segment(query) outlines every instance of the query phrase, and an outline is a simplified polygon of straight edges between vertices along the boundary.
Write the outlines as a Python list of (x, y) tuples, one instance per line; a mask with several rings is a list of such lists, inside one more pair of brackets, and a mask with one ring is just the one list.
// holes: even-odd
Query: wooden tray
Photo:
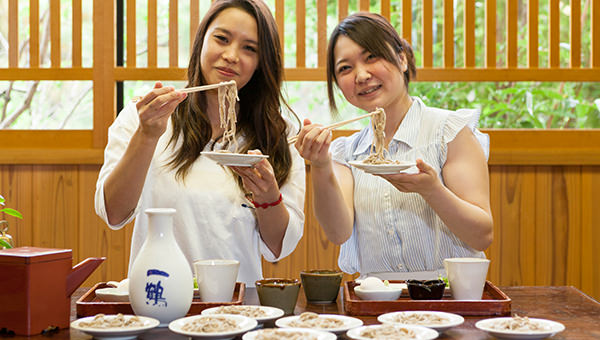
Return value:
[[(77, 317), (93, 316), (99, 313), (108, 314), (115, 314), (119, 313), (126, 314), (134, 314), (129, 302), (105, 302), (96, 297), (95, 290), (109, 287), (106, 283), (102, 282), (98, 283), (82, 296), (76, 303), (76, 309)], [(245, 284), (241, 282), (237, 282), (235, 286), (234, 293), (231, 301), (227, 302), (204, 302), (199, 299), (201, 298), (194, 297), (191, 307), (187, 315), (195, 315), (200, 314), (202, 310), (213, 307), (224, 305), (240, 305), (243, 303), (245, 292)]]
[[(441, 300), (411, 300), (405, 289), (398, 300), (388, 301), (382, 301), (362, 300), (355, 295), (354, 287), (358, 285), (355, 281), (346, 281), (344, 292), (344, 308), (347, 314), (352, 315), (379, 315), (390, 312), (408, 310), (412, 311), (417, 310), (442, 311), (467, 316), (497, 315), (498, 316), (511, 314), (511, 299), (488, 280), (484, 286), (483, 299), (474, 301), (468, 300), (453, 300), (449, 294), (445, 294)], [(405, 281), (389, 281), (395, 283), (402, 283)]]

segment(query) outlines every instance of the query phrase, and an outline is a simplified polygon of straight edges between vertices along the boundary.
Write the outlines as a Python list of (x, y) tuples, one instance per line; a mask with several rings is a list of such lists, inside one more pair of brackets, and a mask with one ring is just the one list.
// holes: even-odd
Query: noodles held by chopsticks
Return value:
[(239, 146), (235, 137), (237, 120), (235, 107), (238, 100), (237, 87), (235, 81), (231, 81), (230, 84), (218, 87), (218, 97), (220, 121), (220, 127), (224, 129), (223, 138), (225, 145), (230, 145), (232, 142), (235, 147), (233, 152), (237, 153)]
[(378, 108), (373, 112), (377, 112), (371, 118), (371, 122), (373, 130), (374, 136), (374, 142), (370, 149), (370, 153), (368, 157), (362, 161), (367, 164), (393, 164), (399, 162), (385, 158), (385, 127), (386, 119), (385, 112), (382, 108)]

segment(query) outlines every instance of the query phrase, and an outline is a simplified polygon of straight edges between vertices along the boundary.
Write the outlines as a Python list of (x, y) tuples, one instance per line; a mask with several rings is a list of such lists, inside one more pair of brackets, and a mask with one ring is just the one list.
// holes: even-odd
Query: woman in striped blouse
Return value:
[(417, 75), (412, 48), (381, 15), (370, 13), (356, 13), (341, 21), (331, 35), (327, 55), (327, 75), (330, 106), (335, 113), (336, 107), (333, 91), (334, 83), (352, 105), (368, 112), (382, 107), (386, 113), (385, 135), (386, 157), (395, 160), (416, 160), (416, 166), (406, 173), (386, 175), (372, 175), (350, 166), (347, 162), (364, 160), (369, 154), (373, 140), (373, 131), (370, 126), (349, 137), (339, 138), (332, 142), (331, 131), (306, 119), (295, 146), (311, 166), (315, 213), (329, 240), (341, 246), (339, 265), (344, 272), (377, 276), (383, 279), (428, 279), (443, 275), (443, 259), (451, 257), (485, 257), (483, 251), (492, 243), (493, 225), (489, 199), (489, 181), (486, 157), (488, 138), (475, 129), (479, 114), (477, 110), (463, 110), (451, 111), (427, 107), (419, 98), (410, 96), (408, 90), (409, 80)]

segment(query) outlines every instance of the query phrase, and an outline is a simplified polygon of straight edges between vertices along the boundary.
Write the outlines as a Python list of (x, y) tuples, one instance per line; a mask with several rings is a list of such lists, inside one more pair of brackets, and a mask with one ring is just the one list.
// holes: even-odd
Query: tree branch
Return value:
[[(21, 107), (14, 112), (6, 119), (5, 112), (10, 100), (10, 94), (14, 81), (11, 82), (9, 89), (5, 94), (5, 105), (3, 109), (2, 120), (0, 123), (0, 129), (5, 129), (11, 126), (14, 121), (30, 108), (31, 104), (36, 93), (37, 88), (39, 85), (40, 81), (36, 79), (32, 84), (27, 92), (26, 98)], [(46, 20), (46, 27), (42, 42), (41, 59), (43, 60), (47, 53), (49, 44), (50, 30), (50, 24), (49, 20)], [(41, 22), (47, 18), (48, 10), (42, 15)], [(22, 46), (19, 53), (24, 53), (24, 46)], [(29, 43), (29, 39), (25, 42)]]
[(68, 121), (74, 114), (77, 108), (82, 101), (89, 92), (93, 90), (93, 85), (87, 88), (87, 89), (83, 91), (72, 108), (70, 112), (65, 118), (64, 120), (59, 127), (59, 129), (64, 129)]

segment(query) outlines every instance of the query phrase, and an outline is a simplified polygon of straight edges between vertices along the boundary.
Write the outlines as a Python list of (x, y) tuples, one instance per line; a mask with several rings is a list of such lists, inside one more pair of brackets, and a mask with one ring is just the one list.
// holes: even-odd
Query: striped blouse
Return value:
[[(434, 211), (418, 193), (402, 193), (384, 179), (351, 167), (354, 183), (354, 224), (352, 236), (342, 245), (338, 261), (340, 267), (344, 272), (351, 273), (359, 272), (363, 275), (374, 272), (402, 272), (443, 271), (443, 259), (451, 257), (485, 257), (483, 252), (472, 249), (451, 232)], [(447, 144), (455, 138), (459, 131), (467, 125), (471, 127), (483, 147), (487, 157), (489, 146), (489, 138), (475, 129), (480, 111), (463, 109), (454, 111), (426, 107), (419, 98), (413, 98), (413, 103), (395, 134), (389, 146), (389, 158), (397, 160), (414, 160), (419, 157), (436, 170), (443, 184), (441, 172), (446, 160), (447, 152)], [(367, 158), (373, 139), (373, 132), (370, 126), (350, 136), (338, 138), (332, 144), (331, 151), (333, 160), (347, 166), (349, 161)], [(418, 172), (417, 167), (412, 167), (408, 172)]]

